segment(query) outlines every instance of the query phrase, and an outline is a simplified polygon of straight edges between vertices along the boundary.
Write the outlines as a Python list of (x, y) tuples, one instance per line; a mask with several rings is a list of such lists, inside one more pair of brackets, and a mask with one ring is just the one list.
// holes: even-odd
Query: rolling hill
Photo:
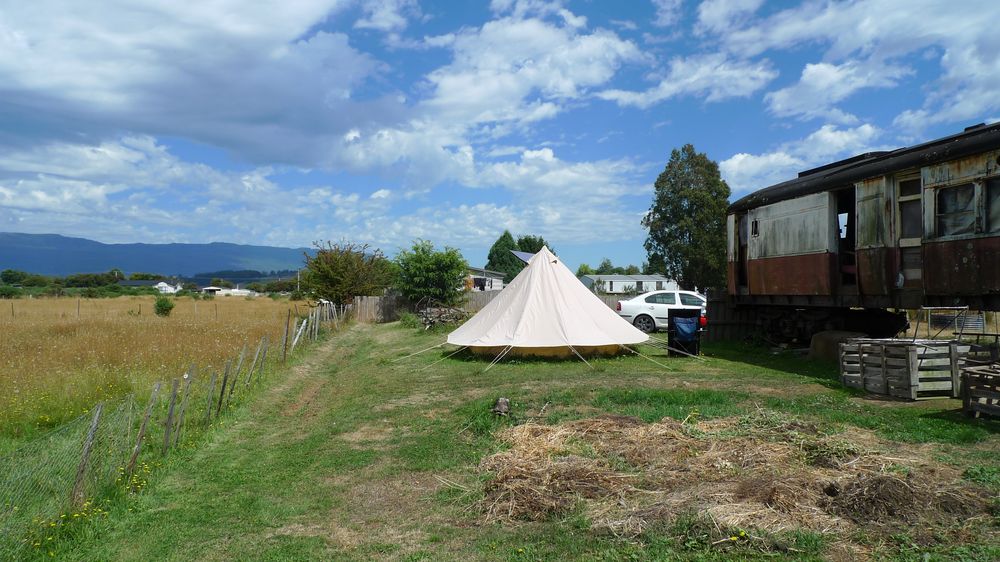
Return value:
[(104, 272), (117, 267), (127, 273), (140, 271), (185, 276), (205, 271), (250, 269), (263, 271), (297, 269), (303, 266), (305, 248), (290, 248), (246, 245), (216, 242), (203, 244), (172, 243), (168, 244), (106, 244), (86, 239), (46, 234), (0, 233), (0, 270), (12, 269), (47, 275), (61, 276), (84, 272)]

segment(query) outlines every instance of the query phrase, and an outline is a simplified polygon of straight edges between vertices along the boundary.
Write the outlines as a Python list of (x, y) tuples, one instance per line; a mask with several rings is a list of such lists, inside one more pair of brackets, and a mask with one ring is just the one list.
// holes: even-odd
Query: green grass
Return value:
[[(510, 361), (483, 372), (488, 362), (463, 354), (444, 360), (449, 351), (433, 350), (399, 362), (395, 359), (439, 343), (444, 334), (396, 325), (357, 326), (318, 347), (310, 358), (274, 377), (257, 399), (239, 405), (225, 424), (206, 432), (198, 446), (169, 457), (142, 492), (110, 503), (108, 516), (85, 521), (71, 535), (61, 536), (48, 548), (62, 560), (313, 560), (639, 560), (822, 559), (830, 537), (805, 531), (764, 536), (767, 547), (740, 541), (718, 547), (720, 531), (694, 515), (648, 531), (634, 541), (595, 532), (581, 512), (542, 522), (505, 525), (483, 523), (478, 503), (483, 476), (475, 469), (482, 457), (501, 448), (494, 435), (500, 429), (525, 422), (552, 423), (609, 413), (655, 421), (664, 418), (741, 416), (764, 408), (809, 420), (832, 433), (855, 425), (899, 442), (928, 444), (945, 461), (963, 468), (966, 480), (995, 487), (1000, 469), (998, 423), (967, 419), (956, 413), (957, 401), (874, 403), (838, 386), (834, 366), (738, 345), (705, 346), (707, 361), (665, 357), (656, 349), (642, 348), (667, 368), (633, 357), (594, 359), (589, 367), (578, 361)], [(918, 553), (985, 561), (1000, 556), (994, 546), (974, 542), (914, 550), (906, 540), (880, 547), (883, 558), (918, 559)], [(511, 399), (511, 416), (499, 418), (488, 411), (499, 396)]]

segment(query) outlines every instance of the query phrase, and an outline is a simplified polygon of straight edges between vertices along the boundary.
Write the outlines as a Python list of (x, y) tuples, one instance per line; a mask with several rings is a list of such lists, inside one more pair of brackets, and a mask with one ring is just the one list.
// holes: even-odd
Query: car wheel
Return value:
[(646, 315), (641, 315), (634, 320), (633, 324), (636, 328), (645, 333), (651, 333), (655, 331), (655, 324), (652, 318)]

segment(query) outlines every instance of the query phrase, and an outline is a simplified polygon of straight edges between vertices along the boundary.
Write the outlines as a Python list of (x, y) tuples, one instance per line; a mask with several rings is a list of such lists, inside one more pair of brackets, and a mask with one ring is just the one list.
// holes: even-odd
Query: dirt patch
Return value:
[(337, 525), (332, 521), (323, 525), (313, 524), (303, 524), (297, 523), (286, 525), (272, 532), (270, 536), (322, 537), (334, 545), (344, 548), (354, 548), (363, 543), (362, 536), (355, 531)]
[[(499, 436), (510, 448), (483, 459), (479, 468), (491, 476), (484, 485), (483, 510), (487, 521), (541, 520), (582, 509), (595, 531), (636, 538), (652, 528), (664, 528), (688, 513), (711, 521), (711, 533), (736, 541), (798, 529), (834, 534), (838, 556), (863, 556), (866, 546), (850, 541), (855, 529), (884, 538), (917, 524), (928, 531), (927, 536), (944, 537), (966, 519), (988, 515), (990, 493), (957, 480), (958, 474), (921, 453), (901, 456), (894, 446), (861, 429), (838, 435), (826, 435), (818, 426), (774, 412), (762, 410), (747, 416), (687, 424), (670, 419), (651, 424), (630, 417), (606, 416), (549, 426), (527, 424), (504, 430)], [(781, 550), (781, 545), (769, 538), (766, 547)], [(999, 535), (995, 527), (983, 531)]]
[(326, 380), (322, 379), (315, 379), (305, 386), (293, 402), (283, 411), (283, 415), (287, 417), (296, 415), (305, 410), (315, 401), (322, 387), (326, 384)]
[(367, 445), (384, 443), (390, 440), (393, 436), (394, 428), (387, 426), (364, 425), (351, 432), (340, 434), (339, 438), (352, 444), (363, 444)]

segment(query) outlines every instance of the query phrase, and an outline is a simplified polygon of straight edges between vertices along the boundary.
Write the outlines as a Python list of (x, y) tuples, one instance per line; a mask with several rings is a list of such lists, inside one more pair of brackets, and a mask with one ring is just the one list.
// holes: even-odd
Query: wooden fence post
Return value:
[(207, 396), (207, 402), (206, 411), (204, 419), (204, 423), (206, 424), (210, 423), (212, 407), (214, 400), (214, 391), (215, 385), (217, 378), (217, 372), (213, 372), (210, 381)]
[(231, 360), (226, 362), (224, 370), (224, 374), (221, 386), (221, 389), (216, 410), (216, 417), (220, 416), (223, 400), (225, 395), (231, 367)]
[(258, 381), (262, 379), (263, 373), (264, 368), (268, 353), (269, 347), (269, 340), (268, 336), (264, 336), (264, 343), (261, 360), (258, 366), (258, 372), (257, 379)]
[(250, 381), (252, 377), (258, 361), (260, 357), (261, 349), (263, 342), (263, 337), (258, 345), (252, 362), (248, 370), (247, 376), (245, 382), (245, 387), (249, 387)]
[(163, 450), (162, 454), (165, 456), (167, 454), (170, 443), (171, 431), (173, 427), (173, 415), (175, 406), (179, 383), (178, 379), (174, 378), (172, 384), (172, 389), (170, 401), (169, 401), (167, 417), (165, 421), (165, 428)]
[(296, 334), (292, 342), (289, 352), (290, 353), (294, 352), (294, 349), (302, 334), (307, 326), (308, 322), (308, 319), (303, 319), (302, 323), (297, 327)]
[(289, 308), (284, 328), (284, 334), (282, 342), (282, 363), (285, 363), (287, 359), (287, 349), (289, 330), (289, 325), (291, 318), (291, 311)]
[(154, 386), (149, 400), (143, 420), (140, 426), (136, 442), (133, 448), (126, 470), (126, 482), (130, 483), (137, 459), (141, 449), (142, 443), (153, 408), (159, 391), (161, 386), (161, 382), (157, 382)]
[(73, 507), (79, 506), (82, 502), (84, 498), (84, 481), (99, 422), (103, 407), (103, 403), (99, 403), (95, 408), (94, 415), (84, 443), (80, 462), (77, 469), (71, 497)]
[(186, 380), (176, 428), (175, 432), (174, 443), (175, 448), (178, 446), (183, 427), (186, 409), (190, 392), (190, 388), (194, 378), (195, 368), (193, 365), (185, 376)]
[(232, 384), (231, 384), (228, 392), (226, 401), (227, 403), (227, 407), (232, 398), (233, 392), (239, 379), (239, 374), (245, 359), (245, 355), (247, 350), (246, 342), (242, 349), (238, 360), (237, 365), (232, 377)]

